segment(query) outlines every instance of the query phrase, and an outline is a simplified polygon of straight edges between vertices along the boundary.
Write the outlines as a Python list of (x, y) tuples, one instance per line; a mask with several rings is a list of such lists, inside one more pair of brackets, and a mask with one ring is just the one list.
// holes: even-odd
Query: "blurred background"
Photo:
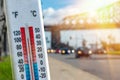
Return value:
[[(120, 22), (119, 15), (119, 6), (120, 4), (118, 0), (105, 0), (107, 1), (97, 0), (90, 1), (88, 0), (73, 0), (75, 1), (70, 0), (69, 2), (67, 1), (62, 1), (59, 3), (56, 2), (58, 1), (53, 1), (45, 0), (47, 1), (43, 1), (43, 13), (45, 29), (47, 44), (48, 48), (59, 48), (63, 45), (65, 45), (71, 47), (75, 49), (83, 45), (82, 44), (82, 43), (85, 39), (86, 43), (86, 47), (88, 47), (93, 50), (95, 50), (95, 48), (107, 48), (108, 50), (108, 45), (110, 50), (110, 46), (114, 45), (119, 46), (120, 41), (119, 32), (119, 20)], [(106, 46), (103, 44), (104, 42), (106, 45)], [(50, 4), (47, 4), (48, 3)]]

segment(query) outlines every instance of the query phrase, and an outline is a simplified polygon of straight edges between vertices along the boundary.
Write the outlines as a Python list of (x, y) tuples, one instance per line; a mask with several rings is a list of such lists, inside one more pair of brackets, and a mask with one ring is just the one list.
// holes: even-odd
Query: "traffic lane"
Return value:
[(84, 71), (88, 72), (101, 78), (104, 80), (120, 80), (120, 75), (119, 77), (120, 71), (120, 56), (104, 55), (93, 55), (89, 58), (80, 58), (76, 59), (74, 54), (68, 55), (54, 54), (50, 54), (48, 55), (56, 59), (71, 65)]

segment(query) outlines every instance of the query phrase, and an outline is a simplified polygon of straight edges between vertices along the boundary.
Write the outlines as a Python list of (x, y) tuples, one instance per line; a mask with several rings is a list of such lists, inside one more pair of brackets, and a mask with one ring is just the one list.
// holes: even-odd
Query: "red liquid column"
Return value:
[(26, 80), (31, 80), (30, 77), (30, 72), (28, 59), (28, 55), (27, 46), (26, 39), (25, 28), (23, 27), (20, 28), (21, 34), (22, 44), (23, 52), (24, 60), (24, 64), (26, 76)]
[(30, 42), (32, 55), (33, 66), (34, 72), (34, 76), (35, 80), (39, 80), (38, 69), (37, 63), (36, 54), (35, 42), (34, 35), (34, 31), (32, 26), (29, 27), (29, 32)]

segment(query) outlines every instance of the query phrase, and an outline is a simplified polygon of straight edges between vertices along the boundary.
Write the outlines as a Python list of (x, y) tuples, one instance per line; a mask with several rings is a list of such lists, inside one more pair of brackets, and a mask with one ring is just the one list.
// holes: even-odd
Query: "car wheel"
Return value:
[(80, 56), (79, 55), (75, 55), (75, 58), (80, 58)]

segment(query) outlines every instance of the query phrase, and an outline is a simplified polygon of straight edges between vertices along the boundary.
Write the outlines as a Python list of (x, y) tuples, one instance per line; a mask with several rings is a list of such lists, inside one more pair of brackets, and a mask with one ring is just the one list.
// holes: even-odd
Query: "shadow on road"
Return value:
[(114, 60), (120, 60), (120, 57), (83, 57), (77, 58), (73, 57), (69, 57), (64, 59), (73, 60), (79, 59), (82, 60), (109, 60), (107, 59)]
[(84, 60), (91, 59), (91, 57), (82, 57), (78, 58), (72, 57), (67, 58), (66, 59), (71, 60), (82, 59), (86, 59)]

